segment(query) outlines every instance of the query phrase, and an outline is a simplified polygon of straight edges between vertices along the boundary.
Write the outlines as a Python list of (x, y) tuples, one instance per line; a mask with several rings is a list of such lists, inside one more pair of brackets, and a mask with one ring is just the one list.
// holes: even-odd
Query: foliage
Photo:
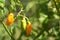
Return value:
[[(0, 0), (0, 40), (60, 40), (60, 6), (59, 3), (60, 5), (60, 0)], [(7, 16), (9, 13), (13, 13), (14, 15), (14, 23), (13, 21), (10, 25), (6, 25), (6, 22)], [(28, 25), (28, 27), (26, 26), (30, 21), (31, 25)], [(29, 31), (27, 33), (30, 35), (26, 35), (26, 30)], [(25, 28), (27, 27), (28, 29)], [(32, 25), (32, 29), (31, 27)]]

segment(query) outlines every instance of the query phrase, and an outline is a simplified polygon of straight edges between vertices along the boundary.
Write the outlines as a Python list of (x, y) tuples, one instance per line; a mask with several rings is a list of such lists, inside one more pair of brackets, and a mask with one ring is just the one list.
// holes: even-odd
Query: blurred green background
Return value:
[(11, 25), (7, 27), (8, 31), (12, 32), (12, 36), (13, 36), (15, 40), (60, 40), (60, 0), (0, 0), (0, 40), (13, 40), (11, 38), (6, 31), (3, 26), (1, 22), (1, 21), (5, 22), (4, 19), (5, 19), (7, 14), (9, 13), (7, 12), (13, 12), (16, 17), (18, 13), (21, 9), (22, 7), (24, 11), (22, 12), (21, 13), (21, 14), (26, 16), (27, 17), (28, 17), (32, 24), (32, 28), (31, 32), (29, 36), (26, 36), (21, 29), (21, 17), (17, 17), (17, 18)]

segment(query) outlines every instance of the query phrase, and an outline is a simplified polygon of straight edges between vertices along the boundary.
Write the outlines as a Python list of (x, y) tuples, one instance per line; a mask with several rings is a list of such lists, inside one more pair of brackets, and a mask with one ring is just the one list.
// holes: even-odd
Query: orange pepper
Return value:
[(31, 31), (32, 27), (32, 24), (27, 24), (26, 27), (26, 35), (29, 35)]
[(9, 13), (7, 16), (6, 23), (8, 25), (10, 25), (14, 20), (14, 14), (13, 13)]

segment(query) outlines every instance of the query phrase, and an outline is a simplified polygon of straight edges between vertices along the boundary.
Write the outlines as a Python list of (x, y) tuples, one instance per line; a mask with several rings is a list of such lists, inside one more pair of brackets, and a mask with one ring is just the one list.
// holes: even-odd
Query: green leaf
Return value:
[(21, 1), (19, 0), (15, 0), (16, 5), (17, 5), (21, 8), (23, 8), (23, 5)]
[(46, 2), (50, 0), (39, 0), (40, 5), (41, 4)]
[(32, 7), (37, 3), (34, 1), (31, 2), (30, 1), (27, 5), (25, 9), (27, 13), (29, 11), (31, 7)]

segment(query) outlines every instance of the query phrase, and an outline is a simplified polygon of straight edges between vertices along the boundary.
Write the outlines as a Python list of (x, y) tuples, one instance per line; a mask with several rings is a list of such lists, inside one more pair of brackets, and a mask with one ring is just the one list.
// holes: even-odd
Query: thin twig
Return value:
[(22, 7), (21, 9), (18, 13), (15, 18), (16, 19), (19, 15), (20, 17), (21, 12), (25, 11), (23, 9), (22, 11)]
[(11, 38), (12, 40), (16, 40), (11, 36), (11, 34), (6, 27), (7, 27), (4, 23), (3, 21), (2, 24), (5, 30)]
[(25, 10), (23, 10), (21, 8), (21, 12), (20, 10), (15, 18), (15, 20), (18, 16), (23, 17), (25, 17), (29, 22), (29, 20), (26, 16), (22, 15), (19, 14)]

